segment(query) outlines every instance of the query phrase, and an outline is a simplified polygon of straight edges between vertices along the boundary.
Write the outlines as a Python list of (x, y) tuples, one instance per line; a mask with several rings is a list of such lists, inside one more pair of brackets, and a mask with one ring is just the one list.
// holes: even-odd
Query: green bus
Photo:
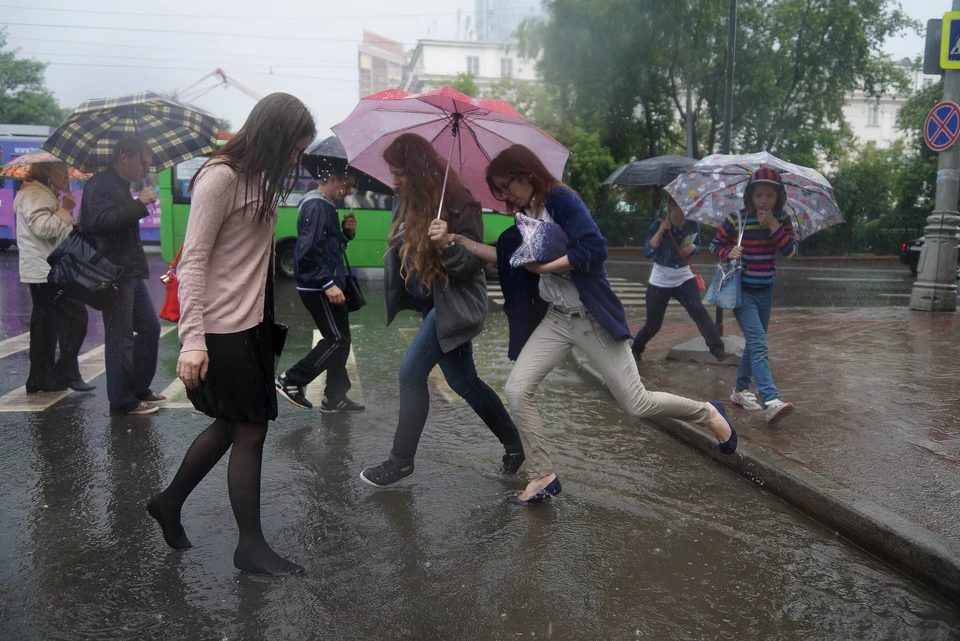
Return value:
[[(356, 238), (349, 243), (347, 253), (351, 268), (382, 268), (392, 213), (392, 196), (366, 192), (350, 198), (354, 207), (340, 209), (341, 217), (353, 210), (358, 222)], [(190, 210), (189, 182), (206, 157), (200, 157), (179, 164), (158, 174), (159, 200), (161, 208), (160, 234), (162, 258), (169, 264), (183, 243)], [(281, 204), (278, 220), (275, 228), (277, 261), (276, 270), (279, 275), (293, 278), (294, 248), (297, 234), (296, 225), (298, 213), (297, 205), (311, 179), (301, 178), (287, 201)], [(494, 243), (501, 233), (513, 223), (512, 217), (486, 211), (483, 215), (484, 231), (484, 243)]]

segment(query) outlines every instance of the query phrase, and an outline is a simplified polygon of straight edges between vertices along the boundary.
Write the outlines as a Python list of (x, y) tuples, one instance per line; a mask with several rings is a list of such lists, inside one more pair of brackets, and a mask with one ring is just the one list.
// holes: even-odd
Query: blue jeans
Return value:
[(779, 397), (778, 391), (773, 381), (769, 363), (767, 340), (767, 334), (772, 308), (773, 287), (760, 290), (742, 289), (742, 305), (733, 312), (744, 336), (746, 344), (737, 373), (736, 388), (742, 390), (749, 389), (752, 378), (755, 382), (759, 398), (766, 403)]
[(137, 408), (141, 399), (149, 396), (153, 393), (150, 388), (157, 366), (160, 331), (160, 323), (144, 279), (120, 280), (118, 295), (102, 311), (105, 336), (105, 359), (109, 405), (112, 411), (124, 412)]
[(446, 380), (452, 389), (467, 402), (503, 445), (507, 453), (520, 453), (522, 448), (517, 428), (499, 397), (477, 374), (472, 354), (472, 345), (469, 341), (447, 353), (442, 352), (437, 336), (435, 310), (431, 309), (424, 316), (422, 325), (403, 358), (399, 372), (400, 411), (398, 424), (389, 458), (399, 466), (406, 467), (414, 462), (418, 444), (427, 419), (429, 407), (428, 376), (435, 366), (439, 365)]

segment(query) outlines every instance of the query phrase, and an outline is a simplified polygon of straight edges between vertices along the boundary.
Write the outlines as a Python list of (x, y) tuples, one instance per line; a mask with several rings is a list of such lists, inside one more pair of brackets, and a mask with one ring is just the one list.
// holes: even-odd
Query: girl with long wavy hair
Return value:
[(415, 134), (402, 134), (383, 151), (393, 177), (397, 194), (385, 261), (385, 290), (388, 325), (402, 309), (420, 312), (424, 321), (402, 360), (399, 372), (400, 400), (399, 419), (390, 456), (384, 462), (361, 472), (363, 482), (382, 488), (413, 474), (417, 447), (427, 419), (429, 407), (428, 375), (438, 363), (450, 387), (457, 392), (471, 407), (505, 447), (501, 471), (514, 475), (525, 459), (518, 431), (498, 395), (478, 376), (474, 364), (471, 340), (481, 332), (488, 307), (482, 263), (460, 243), (450, 241), (451, 233), (482, 244), (482, 223), (480, 207), (452, 169), (448, 174), (445, 193), (443, 188), (446, 163), (427, 140)]
[(517, 360), (506, 384), (506, 395), (521, 435), (529, 481), (523, 492), (508, 497), (514, 502), (525, 506), (558, 494), (562, 487), (548, 456), (545, 436), (535, 398), (540, 383), (566, 356), (574, 345), (581, 349), (602, 376), (609, 391), (629, 415), (644, 418), (676, 418), (709, 427), (718, 440), (721, 452), (733, 454), (738, 438), (719, 401), (699, 402), (670, 394), (646, 391), (642, 383), (627, 340), (631, 337), (622, 305), (607, 280), (604, 264), (607, 257), (606, 241), (580, 197), (552, 175), (531, 149), (515, 144), (497, 155), (489, 165), (485, 176), (492, 193), (504, 202), (509, 213), (523, 211), (529, 216), (558, 224), (568, 237), (567, 254), (554, 261), (512, 268), (508, 260), (521, 241), (515, 226), (503, 232), (495, 248), (464, 241), (470, 252), (488, 262), (497, 262), (510, 329), (510, 358)]
[(269, 422), (278, 416), (275, 382), (275, 352), (273, 289), (274, 231), (279, 203), (288, 195), (302, 155), (317, 131), (307, 106), (291, 95), (276, 92), (259, 101), (238, 133), (199, 169), (192, 183), (192, 206), (178, 272), (181, 313), (178, 332), (182, 345), (176, 372), (195, 408), (215, 420), (194, 440), (169, 486), (147, 503), (147, 510), (158, 522), (168, 545), (176, 550), (192, 547), (181, 524), (181, 510), (188, 496), (229, 449), (231, 453), (227, 473), (229, 497), (239, 531), (239, 541), (233, 556), (236, 568), (258, 574), (279, 575), (300, 573), (303, 568), (275, 553), (264, 539), (260, 518), (260, 492), (262, 452)]

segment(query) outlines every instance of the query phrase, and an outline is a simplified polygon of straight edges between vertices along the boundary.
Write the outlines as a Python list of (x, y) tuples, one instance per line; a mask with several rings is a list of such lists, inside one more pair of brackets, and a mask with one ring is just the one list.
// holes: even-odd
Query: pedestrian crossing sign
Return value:
[(944, 69), (960, 69), (960, 12), (949, 12), (944, 14), (943, 21), (943, 25), (941, 51), (941, 67)]

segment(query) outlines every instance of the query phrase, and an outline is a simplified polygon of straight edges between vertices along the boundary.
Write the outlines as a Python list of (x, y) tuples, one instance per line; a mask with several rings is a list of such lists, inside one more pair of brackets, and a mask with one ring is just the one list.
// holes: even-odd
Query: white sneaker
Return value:
[(766, 422), (770, 425), (776, 425), (784, 418), (788, 416), (793, 412), (794, 408), (793, 403), (785, 402), (778, 398), (765, 403), (765, 414)]
[(761, 405), (757, 402), (757, 398), (753, 393), (748, 390), (739, 391), (735, 389), (730, 397), (731, 403), (748, 410), (754, 411), (762, 409)]

